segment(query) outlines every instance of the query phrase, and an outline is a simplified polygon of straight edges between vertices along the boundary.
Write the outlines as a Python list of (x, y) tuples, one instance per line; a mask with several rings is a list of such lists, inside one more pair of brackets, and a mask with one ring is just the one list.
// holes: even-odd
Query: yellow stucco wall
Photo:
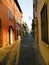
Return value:
[(38, 21), (38, 25), (39, 37), (39, 47), (41, 54), (43, 57), (46, 63), (46, 65), (49, 65), (49, 45), (45, 44), (41, 39), (41, 18), (40, 13), (44, 3), (46, 2), (47, 3), (47, 7), (48, 17), (48, 40), (49, 38), (49, 0), (39, 0), (38, 4), (37, 5), (37, 15)]
[(48, 40), (49, 38), (49, 0), (47, 0), (48, 6), (47, 5), (48, 11)]

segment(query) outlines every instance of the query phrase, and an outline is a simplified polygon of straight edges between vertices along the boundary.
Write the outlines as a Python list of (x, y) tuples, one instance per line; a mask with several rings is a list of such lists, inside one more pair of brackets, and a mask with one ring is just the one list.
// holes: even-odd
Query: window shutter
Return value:
[(12, 20), (12, 12), (9, 8), (8, 10), (8, 15), (11, 20)]

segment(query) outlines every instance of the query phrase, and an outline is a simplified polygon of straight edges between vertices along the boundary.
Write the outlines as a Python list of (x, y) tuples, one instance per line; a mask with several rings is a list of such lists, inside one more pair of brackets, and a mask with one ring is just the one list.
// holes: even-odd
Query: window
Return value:
[(9, 8), (8, 10), (8, 15), (11, 20), (12, 20), (12, 12)]
[(48, 26), (47, 13), (47, 5), (46, 2), (43, 6), (42, 10), (41, 11), (41, 29), (42, 41), (43, 41), (48, 44)]

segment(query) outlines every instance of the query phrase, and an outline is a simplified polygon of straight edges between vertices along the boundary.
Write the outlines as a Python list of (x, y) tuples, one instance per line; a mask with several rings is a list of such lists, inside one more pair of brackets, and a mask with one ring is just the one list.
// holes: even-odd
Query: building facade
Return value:
[(26, 23), (24, 21), (22, 24), (22, 32), (21, 30), (22, 33), (21, 34), (22, 38), (28, 34), (29, 33), (29, 29)]
[[(35, 39), (38, 41), (39, 49), (41, 54), (45, 61), (46, 65), (49, 65), (49, 0), (36, 0), (37, 2), (36, 7), (36, 11), (33, 12), (35, 12), (34, 16), (35, 14), (34, 23), (36, 22), (35, 28), (37, 31), (35, 34), (35, 36), (37, 36)], [(37, 26), (37, 27), (36, 28), (36, 26)], [(37, 39), (38, 39), (39, 40), (37, 40)]]
[(37, 0), (33, 0), (33, 22), (32, 20), (34, 27), (34, 35), (35, 41), (38, 45), (39, 41), (39, 40), (38, 37), (39, 39), (38, 34), (39, 34), (38, 31), (38, 24), (37, 13)]
[[(17, 36), (16, 33), (17, 33), (16, 30), (17, 28), (19, 31), (21, 24), (22, 19), (21, 21), (22, 18), (22, 12), (19, 5), (18, 1), (14, 0), (0, 0), (0, 47), (9, 45), (10, 44), (14, 43), (14, 41), (15, 41)], [(17, 21), (20, 25), (18, 27)], [(19, 21), (16, 20), (17, 17)], [(17, 5), (17, 3), (18, 3), (18, 4)]]

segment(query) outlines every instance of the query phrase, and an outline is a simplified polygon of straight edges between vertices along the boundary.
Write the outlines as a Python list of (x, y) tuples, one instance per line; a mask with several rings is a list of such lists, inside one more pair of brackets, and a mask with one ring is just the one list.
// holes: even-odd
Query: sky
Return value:
[(23, 19), (22, 20), (27, 23), (27, 24), (30, 30), (31, 28), (31, 27), (33, 16), (33, 0), (18, 0), (20, 6), (23, 13)]

